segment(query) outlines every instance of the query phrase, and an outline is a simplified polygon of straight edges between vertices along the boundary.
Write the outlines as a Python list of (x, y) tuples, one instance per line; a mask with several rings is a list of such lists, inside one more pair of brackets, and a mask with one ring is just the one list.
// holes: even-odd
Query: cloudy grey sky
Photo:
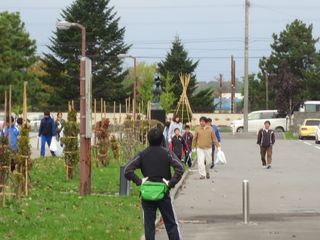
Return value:
[[(234, 54), (237, 65), (236, 72), (239, 79), (243, 74), (244, 0), (226, 0), (222, 1), (210, 0), (164, 0), (160, 1), (148, 0), (111, 0), (111, 5), (114, 5), (121, 19), (120, 25), (126, 27), (126, 34), (125, 38), (127, 43), (133, 44), (130, 54), (139, 57), (139, 61), (145, 61), (149, 63), (155, 63), (164, 58), (175, 36), (179, 35), (192, 58), (200, 61), (197, 71), (198, 80), (203, 81), (214, 80), (221, 72), (227, 80), (230, 76), (230, 56)], [(297, 18), (314, 25), (314, 37), (320, 36), (320, 20), (319, 16), (320, 4), (319, 0), (252, 0), (250, 10), (250, 72), (257, 72), (259, 58), (270, 53), (271, 36), (273, 32), (277, 33), (283, 29), (286, 24)], [(0, 0), (0, 10), (19, 11), (23, 20), (26, 24), (26, 29), (37, 42), (39, 55), (49, 50), (45, 47), (49, 42), (49, 38), (55, 28), (55, 24), (60, 15), (62, 9), (69, 5), (74, 0)], [(126, 62), (125, 66), (130, 66), (131, 62)]]

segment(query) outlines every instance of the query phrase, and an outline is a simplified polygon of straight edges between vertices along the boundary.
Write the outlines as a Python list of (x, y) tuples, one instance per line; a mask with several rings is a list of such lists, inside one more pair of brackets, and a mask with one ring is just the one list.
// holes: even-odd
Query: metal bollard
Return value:
[(130, 194), (130, 181), (127, 180), (124, 175), (125, 166), (120, 166), (120, 186), (119, 195), (125, 196), (129, 196)]
[(243, 202), (243, 220), (244, 224), (248, 224), (250, 220), (249, 211), (249, 181), (247, 180), (243, 180), (242, 186)]

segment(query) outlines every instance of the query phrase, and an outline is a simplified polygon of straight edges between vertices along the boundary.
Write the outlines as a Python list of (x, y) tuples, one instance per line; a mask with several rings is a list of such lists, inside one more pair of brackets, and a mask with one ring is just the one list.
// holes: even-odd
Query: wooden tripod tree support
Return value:
[(18, 198), (21, 191), (26, 197), (28, 195), (28, 191), (29, 191), (28, 187), (29, 183), (28, 184), (29, 178), (29, 173), (31, 166), (30, 160), (31, 156), (31, 152), (29, 136), (30, 128), (27, 121), (27, 82), (24, 82), (23, 97), (23, 123), (20, 130), (21, 133), (18, 142), (19, 147), (18, 152), (18, 161), (16, 167), (17, 173), (16, 179), (20, 179), (18, 181), (18, 187), (19, 189), (17, 190)]
[(191, 74), (181, 74), (183, 73), (179, 74), (179, 75), (183, 90), (178, 103), (177, 108), (175, 113), (178, 114), (181, 110), (182, 115), (181, 118), (183, 122), (184, 116), (184, 112), (186, 109), (188, 122), (191, 122), (192, 118), (192, 111), (187, 94), (187, 90), (191, 79)]

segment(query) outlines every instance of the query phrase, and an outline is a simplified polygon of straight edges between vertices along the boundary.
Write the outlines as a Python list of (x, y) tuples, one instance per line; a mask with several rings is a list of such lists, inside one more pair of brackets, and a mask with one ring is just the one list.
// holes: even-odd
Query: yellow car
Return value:
[(300, 126), (299, 131), (299, 139), (302, 139), (308, 137), (315, 137), (315, 134), (320, 123), (320, 119), (305, 119), (305, 120), (302, 126)]

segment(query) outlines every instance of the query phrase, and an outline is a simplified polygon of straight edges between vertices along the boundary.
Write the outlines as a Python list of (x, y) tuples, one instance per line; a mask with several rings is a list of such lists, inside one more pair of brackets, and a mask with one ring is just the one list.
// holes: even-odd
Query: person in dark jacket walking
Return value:
[[(260, 152), (263, 169), (264, 168), (270, 169), (271, 168), (272, 158), (272, 154), (273, 146), (275, 142), (275, 136), (274, 132), (270, 127), (271, 124), (270, 121), (265, 121), (264, 126), (264, 128), (259, 131), (257, 139), (257, 144), (261, 145), (260, 146)], [(265, 156), (267, 153), (267, 160), (266, 162)]]
[[(212, 123), (212, 119), (210, 118), (208, 118), (208, 125), (212, 127), (213, 131), (214, 131), (217, 139), (219, 143), (220, 145), (221, 143), (221, 138), (220, 133), (217, 126), (216, 125)], [(215, 149), (215, 145), (213, 141), (212, 146), (212, 163), (210, 167), (212, 169), (213, 169), (215, 165), (214, 163)]]
[(188, 152), (188, 148), (185, 141), (180, 134), (180, 131), (177, 127), (174, 131), (175, 134), (171, 141), (170, 147), (170, 151), (174, 153), (178, 158), (180, 160), (182, 160), (183, 155), (187, 152)]
[[(170, 190), (172, 188), (177, 184), (181, 178), (184, 170), (183, 166), (180, 161), (174, 153), (171, 153), (166, 149), (160, 146), (163, 139), (163, 134), (161, 130), (157, 128), (152, 128), (148, 134), (148, 139), (150, 146), (133, 158), (126, 166), (124, 170), (125, 172), (125, 176), (128, 180), (132, 180), (135, 184), (139, 186), (147, 180), (153, 182), (164, 182)], [(163, 218), (167, 233), (170, 240), (182, 240), (177, 219), (171, 200), (169, 190), (162, 200), (152, 201), (141, 200), (144, 214), (144, 220), (145, 240), (155, 240), (155, 222), (157, 209), (159, 209)], [(140, 169), (144, 178), (142, 179), (134, 173), (136, 169)], [(170, 170), (172, 166), (174, 169), (174, 175), (172, 176)]]
[[(40, 125), (38, 136), (39, 137), (41, 137), (41, 147), (40, 154), (43, 158), (45, 155), (45, 146), (46, 142), (47, 144), (50, 148), (52, 137), (56, 135), (56, 128), (54, 120), (51, 118), (50, 113), (49, 111), (45, 111), (44, 114), (44, 118), (41, 120)], [(55, 154), (52, 150), (50, 155), (55, 156)]]
[(182, 136), (183, 139), (185, 140), (187, 147), (188, 150), (185, 155), (185, 162), (190, 168), (192, 165), (192, 161), (191, 157), (192, 149), (193, 139), (193, 135), (190, 130), (190, 126), (188, 125), (185, 126), (185, 131), (183, 135)]

